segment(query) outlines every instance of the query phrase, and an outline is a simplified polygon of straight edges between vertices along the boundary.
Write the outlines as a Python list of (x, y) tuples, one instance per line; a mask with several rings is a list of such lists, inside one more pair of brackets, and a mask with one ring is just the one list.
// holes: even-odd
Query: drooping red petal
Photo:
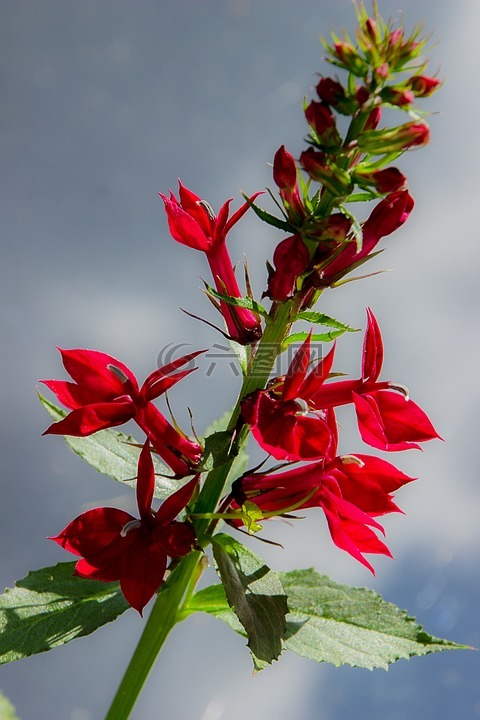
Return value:
[(53, 423), (43, 434), (69, 435), (79, 437), (85, 437), (99, 430), (117, 426), (131, 419), (135, 414), (135, 409), (133, 401), (125, 401), (97, 403), (76, 409), (71, 411), (63, 420)]
[(111, 402), (109, 403), (98, 403), (79, 408), (69, 413), (63, 420), (53, 423), (43, 434), (47, 434), (68, 435), (80, 437), (88, 436), (96, 431), (120, 425), (132, 418), (134, 414), (133, 402)]
[(142, 615), (145, 606), (153, 596), (163, 580), (167, 563), (167, 555), (160, 540), (153, 535), (137, 532), (135, 545), (131, 549), (126, 559), (120, 581), (120, 586), (123, 594), (128, 603)]
[(75, 382), (85, 390), (92, 393), (96, 397), (97, 401), (110, 400), (125, 393), (125, 385), (118, 376), (107, 367), (111, 365), (119, 369), (131, 382), (134, 388), (138, 390), (138, 384), (136, 378), (128, 367), (115, 358), (102, 352), (84, 349), (74, 349), (66, 350), (59, 348), (65, 368)]
[(381, 333), (376, 319), (370, 308), (367, 308), (367, 328), (365, 333), (362, 360), (362, 380), (376, 381), (380, 374), (383, 363), (383, 343)]
[(392, 451), (405, 450), (411, 448), (419, 448), (418, 443), (440, 437), (424, 411), (412, 401), (403, 395), (392, 390), (378, 390), (365, 395), (353, 394), (353, 400), (357, 416), (359, 430), (362, 438), (367, 444), (382, 450)]

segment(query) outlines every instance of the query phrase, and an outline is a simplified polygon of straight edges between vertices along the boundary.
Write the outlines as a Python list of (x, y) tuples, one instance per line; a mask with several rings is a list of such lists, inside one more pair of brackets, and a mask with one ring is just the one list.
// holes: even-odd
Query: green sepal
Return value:
[(43, 652), (64, 644), (76, 638), (90, 634), (105, 624), (114, 620), (129, 607), (121, 592), (118, 582), (107, 583), (82, 578), (72, 575), (76, 562), (66, 562), (31, 572), (0, 596), (0, 660), (2, 664)]
[[(141, 444), (131, 436), (112, 429), (99, 431), (88, 437), (63, 436), (68, 446), (87, 463), (103, 474), (130, 487), (135, 487)], [(167, 477), (171, 471), (152, 454), (155, 471), (155, 482), (154, 497), (163, 501), (182, 486), (183, 482)], [(39, 393), (39, 398), (42, 404), (56, 422), (62, 419), (69, 413), (56, 406)]]
[[(370, 589), (353, 587), (336, 583), (326, 576), (319, 574), (313, 569), (277, 573), (287, 595), (289, 611), (284, 642), (285, 648), (299, 655), (321, 662), (328, 662), (336, 666), (347, 665), (369, 669), (379, 668), (388, 669), (388, 665), (398, 660), (448, 650), (473, 649), (467, 646), (430, 636), (414, 619)], [(201, 590), (191, 598), (186, 608), (187, 612), (206, 612), (220, 619), (241, 635), (245, 636), (245, 632), (230, 608), (222, 585), (215, 585)]]
[(281, 583), (276, 574), (268, 568), (260, 558), (229, 535), (218, 534), (212, 537), (213, 550), (217, 571), (222, 581), (227, 600), (244, 629), (248, 638), (248, 645), (253, 657), (255, 669), (260, 669), (279, 657), (283, 649), (282, 642), (286, 629), (287, 599)]

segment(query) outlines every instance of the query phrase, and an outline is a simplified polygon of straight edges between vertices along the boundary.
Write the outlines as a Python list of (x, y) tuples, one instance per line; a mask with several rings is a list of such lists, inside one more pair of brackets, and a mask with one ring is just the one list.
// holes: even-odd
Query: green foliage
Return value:
[(278, 658), (282, 651), (282, 641), (286, 628), (287, 600), (280, 580), (255, 554), (230, 536), (225, 534), (218, 534), (213, 537), (213, 549), (217, 570), (221, 578), (229, 604), (233, 609), (248, 637), (248, 646), (252, 654), (256, 669), (260, 669), (264, 663), (270, 663)]
[(76, 563), (68, 562), (30, 572), (27, 577), (17, 582), (13, 588), (0, 595), (0, 663), (6, 663), (46, 651), (82, 636), (90, 634), (103, 625), (115, 619), (129, 607), (122, 594), (118, 583), (106, 583), (84, 579), (72, 575)]
[[(87, 437), (81, 437), (63, 436), (70, 448), (97, 471), (129, 486), (134, 487), (136, 483), (137, 467), (141, 444), (131, 436), (111, 429), (106, 429)], [(161, 500), (165, 499), (181, 487), (182, 482), (163, 476), (171, 471), (153, 456), (156, 477), (154, 497)], [(55, 421), (62, 420), (68, 413), (57, 407), (39, 393), (40, 401)]]
[(264, 317), (270, 319), (270, 316), (267, 310), (259, 303), (250, 297), (235, 297), (225, 294), (219, 292), (209, 285), (205, 283), (206, 293), (212, 297), (223, 302), (230, 305), (247, 309)]
[[(287, 595), (289, 611), (286, 630), (283, 641), (285, 647), (299, 655), (321, 662), (328, 662), (336, 666), (347, 665), (369, 669), (380, 668), (387, 669), (388, 665), (398, 660), (445, 650), (469, 648), (430, 635), (411, 617), (394, 605), (383, 600), (381, 596), (369, 589), (352, 587), (338, 584), (311, 569), (277, 573)], [(235, 615), (230, 609), (222, 585), (217, 585), (203, 589), (192, 597), (188, 606), (188, 612), (203, 611), (217, 617), (241, 634), (245, 635)]]
[(345, 324), (323, 313), (312, 311), (301, 311), (296, 315), (296, 320), (305, 320), (311, 323), (321, 325), (338, 329), (344, 332), (358, 332), (358, 329)]
[(0, 720), (20, 720), (17, 715), (14, 707), (10, 701), (6, 698), (4, 694), (0, 692)]

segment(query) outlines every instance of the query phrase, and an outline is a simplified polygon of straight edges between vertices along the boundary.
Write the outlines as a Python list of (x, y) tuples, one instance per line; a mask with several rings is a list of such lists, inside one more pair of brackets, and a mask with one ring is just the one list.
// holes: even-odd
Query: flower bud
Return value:
[(381, 101), (400, 107), (410, 105), (415, 101), (415, 94), (410, 90), (405, 88), (385, 87), (380, 93)]
[(371, 110), (371, 111), (365, 123), (364, 128), (365, 131), (370, 130), (375, 130), (380, 122), (381, 116), (381, 109), (378, 105)]
[(296, 187), (297, 181), (297, 171), (295, 161), (293, 157), (286, 149), (283, 144), (275, 153), (273, 165), (273, 177), (276, 184), (281, 190), (290, 190)]
[(300, 157), (300, 162), (302, 166), (312, 179), (323, 184), (333, 195), (340, 196), (348, 196), (353, 188), (353, 184), (349, 174), (344, 170), (332, 163), (328, 161), (324, 153), (315, 151), (312, 147), (303, 152)]
[(355, 182), (360, 186), (372, 186), (380, 193), (392, 193), (405, 188), (406, 182), (406, 178), (396, 167), (391, 167), (380, 170), (372, 170), (368, 168), (362, 168), (357, 166), (352, 176)]
[(359, 86), (356, 91), (355, 96), (356, 99), (360, 107), (364, 105), (369, 99), (370, 98), (370, 94), (369, 90), (365, 87), (363, 86)]
[(275, 270), (270, 275), (268, 282), (267, 295), (274, 300), (281, 301), (293, 296), (295, 292), (296, 280), (305, 270), (309, 264), (310, 256), (307, 248), (299, 235), (294, 235), (283, 240), (277, 247), (274, 253), (273, 260), (275, 266)]
[(341, 144), (341, 139), (335, 124), (335, 119), (330, 109), (326, 103), (320, 102), (312, 101), (305, 111), (305, 115), (308, 123), (315, 133), (320, 144), (329, 147), (339, 147)]
[(358, 147), (363, 151), (372, 154), (381, 154), (395, 152), (401, 152), (413, 147), (423, 146), (427, 144), (429, 140), (429, 126), (423, 122), (411, 122), (397, 127), (380, 131), (369, 131), (362, 133), (358, 139)]
[(418, 75), (420, 76), (415, 76), (410, 79), (409, 84), (411, 90), (416, 97), (428, 97), (434, 92), (441, 83), (441, 81), (433, 77)]
[(345, 68), (354, 74), (355, 76), (363, 78), (367, 76), (369, 69), (368, 63), (365, 62), (357, 53), (354, 47), (350, 43), (343, 41), (335, 42), (332, 53), (342, 64)]

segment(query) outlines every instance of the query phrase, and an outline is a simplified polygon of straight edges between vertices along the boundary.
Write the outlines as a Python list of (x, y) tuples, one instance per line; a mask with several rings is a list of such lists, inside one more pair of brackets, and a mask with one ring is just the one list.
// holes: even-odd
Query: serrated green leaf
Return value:
[[(471, 649), (465, 646), (431, 636), (404, 611), (392, 604), (383, 600), (380, 595), (369, 589), (352, 587), (338, 584), (312, 569), (277, 573), (287, 595), (290, 612), (287, 616), (287, 628), (284, 638), (285, 647), (299, 655), (321, 662), (328, 662), (336, 666), (347, 665), (369, 669), (380, 668), (387, 669), (388, 665), (398, 660), (445, 650)], [(224, 589), (219, 585), (204, 589), (192, 597), (187, 608), (189, 612), (203, 611), (213, 615), (223, 621), (240, 634), (245, 635), (235, 615), (229, 608)]]
[[(229, 478), (233, 480), (241, 476), (245, 472), (248, 463), (249, 457), (244, 444), (239, 448), (236, 446), (237, 455), (236, 455), (229, 473)], [(211, 435), (224, 432), (228, 426), (230, 419), (232, 415), (232, 411), (228, 411), (222, 416), (211, 424), (207, 429), (205, 435), (205, 444)]]
[[(88, 437), (63, 436), (70, 448), (97, 471), (131, 487), (135, 487), (138, 461), (140, 450), (139, 443), (131, 436), (111, 429), (99, 431)], [(169, 469), (153, 455), (154, 466), (156, 475), (154, 497), (163, 501), (182, 486), (183, 482), (163, 476), (170, 473)], [(40, 401), (55, 421), (60, 420), (66, 416), (67, 412), (56, 406), (39, 393)]]
[(250, 297), (234, 297), (219, 292), (212, 287), (205, 283), (207, 293), (217, 299), (230, 305), (247, 309), (264, 317), (270, 317), (268, 311), (260, 304)]
[(361, 251), (363, 243), (363, 232), (362, 227), (360, 223), (357, 219), (355, 215), (348, 210), (343, 204), (338, 206), (339, 211), (347, 217), (351, 222), (351, 229), (353, 233), (355, 240), (357, 253)]
[(121, 592), (119, 583), (107, 583), (80, 578), (72, 575), (76, 562), (66, 562), (31, 572), (0, 596), (0, 663), (6, 663), (46, 651), (82, 636), (90, 634), (103, 625), (114, 620), (129, 607)]
[(229, 459), (229, 453), (232, 437), (230, 432), (224, 431), (218, 431), (209, 435), (205, 438), (204, 445), (204, 450), (199, 469), (202, 471), (208, 472), (227, 463)]
[(3, 720), (21, 720), (16, 713), (15, 708), (5, 695), (0, 691), (0, 719)]
[(217, 569), (223, 584), (228, 601), (245, 630), (248, 638), (248, 646), (252, 654), (256, 669), (261, 669), (264, 663), (269, 663), (278, 658), (282, 651), (282, 640), (286, 628), (287, 600), (280, 580), (255, 554), (230, 536), (225, 534), (218, 534), (213, 537), (213, 551)]
[(359, 330), (343, 323), (323, 313), (312, 311), (303, 311), (298, 313), (295, 319), (298, 320), (305, 320), (311, 323), (339, 329), (345, 332), (358, 332)]

